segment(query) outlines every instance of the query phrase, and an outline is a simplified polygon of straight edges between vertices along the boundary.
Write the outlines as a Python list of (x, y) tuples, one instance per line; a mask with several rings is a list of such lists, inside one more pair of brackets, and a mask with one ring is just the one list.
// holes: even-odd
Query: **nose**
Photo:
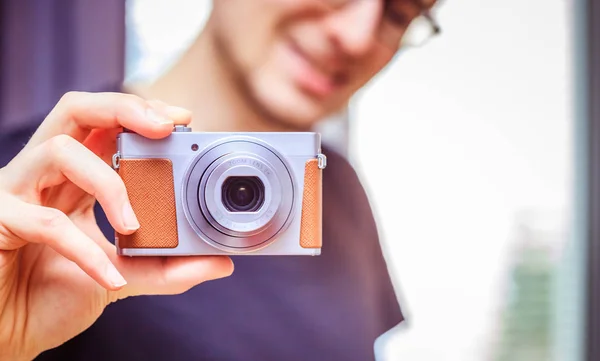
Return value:
[(326, 19), (326, 27), (329, 35), (334, 43), (340, 48), (339, 50), (351, 56), (358, 57), (363, 55), (369, 52), (377, 40), (377, 32), (379, 27), (382, 11), (382, 1), (371, 0), (367, 1), (362, 1), (351, 1), (343, 7), (332, 12)]

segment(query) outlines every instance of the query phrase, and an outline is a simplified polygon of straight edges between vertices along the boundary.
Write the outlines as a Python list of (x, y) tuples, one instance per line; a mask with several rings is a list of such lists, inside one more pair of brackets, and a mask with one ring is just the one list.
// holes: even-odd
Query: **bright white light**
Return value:
[(523, 210), (533, 210), (544, 226), (544, 231), (554, 235), (563, 232), (570, 179), (570, 93), (568, 31), (566, 4), (560, 0), (538, 0), (525, 2), (518, 0), (460, 0), (444, 2), (438, 13), (443, 33), (425, 46), (404, 54), (355, 99), (351, 137), (352, 158), (363, 176), (376, 210), (387, 255), (409, 323), (391, 335), (386, 349), (389, 360), (439, 360), (474, 361), (489, 360), (493, 340), (499, 330), (499, 309), (507, 295), (505, 285), (515, 239), (516, 215)]
[(128, 0), (128, 28), (134, 32), (136, 44), (139, 48), (140, 54), (134, 59), (127, 60), (135, 63), (134, 70), (127, 75), (127, 81), (137, 80), (150, 81), (162, 73), (190, 45), (204, 25), (212, 8), (212, 0)]

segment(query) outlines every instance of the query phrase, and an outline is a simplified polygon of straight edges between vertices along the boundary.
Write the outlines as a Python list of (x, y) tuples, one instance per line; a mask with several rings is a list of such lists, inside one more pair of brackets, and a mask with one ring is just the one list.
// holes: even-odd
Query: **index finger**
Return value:
[(66, 134), (82, 143), (93, 129), (108, 129), (124, 127), (149, 138), (155, 139), (164, 137), (170, 134), (175, 124), (187, 125), (191, 120), (191, 112), (179, 107), (169, 106), (163, 103), (155, 101), (147, 101), (135, 95), (109, 92), (101, 93), (75, 92), (69, 92), (62, 97), (32, 137), (26, 147), (32, 147), (38, 145), (51, 138), (60, 134)]

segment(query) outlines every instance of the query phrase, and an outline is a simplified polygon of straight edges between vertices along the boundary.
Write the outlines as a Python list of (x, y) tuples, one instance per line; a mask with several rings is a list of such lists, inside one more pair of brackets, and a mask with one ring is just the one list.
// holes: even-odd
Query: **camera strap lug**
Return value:
[(318, 168), (321, 169), (322, 169), (326, 168), (327, 163), (327, 159), (325, 155), (320, 153), (320, 154), (317, 155), (318, 163)]
[(117, 151), (112, 157), (112, 165), (115, 170), (119, 169), (121, 156), (120, 154), (121, 153)]

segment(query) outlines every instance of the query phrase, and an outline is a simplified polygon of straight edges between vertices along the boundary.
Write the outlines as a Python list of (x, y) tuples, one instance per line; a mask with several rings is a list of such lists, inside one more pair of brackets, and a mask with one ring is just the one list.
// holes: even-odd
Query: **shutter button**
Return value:
[(173, 132), (190, 132), (192, 131), (191, 127), (189, 127), (182, 125), (175, 125), (174, 128)]

